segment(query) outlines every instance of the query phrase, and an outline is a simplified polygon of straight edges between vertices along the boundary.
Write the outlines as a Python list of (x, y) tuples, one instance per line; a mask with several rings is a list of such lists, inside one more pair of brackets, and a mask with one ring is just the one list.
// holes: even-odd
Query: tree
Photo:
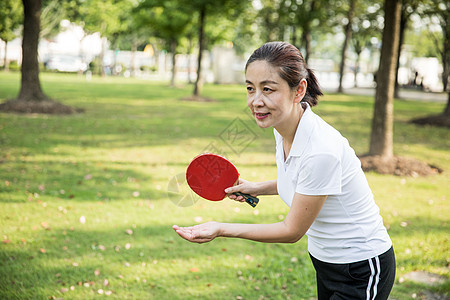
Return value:
[(23, 54), (21, 87), (18, 98), (19, 99), (27, 101), (38, 101), (47, 100), (48, 98), (42, 91), (39, 78), (38, 51), (37, 53), (40, 29), (40, 13), (42, 4), (42, 0), (33, 1), (31, 0), (23, 0), (24, 12), (24, 26), (23, 33), (22, 52)]
[(393, 99), (395, 80), (396, 65), (400, 28), (401, 8), (401, 0), (385, 0), (384, 9), (385, 13), (380, 62), (377, 77), (377, 83), (370, 140), (370, 146), (368, 155), (360, 157), (361, 163), (363, 170), (374, 170), (380, 173), (386, 174), (407, 175), (411, 176), (435, 174), (441, 171), (440, 169), (429, 165), (423, 162), (408, 158), (394, 156), (393, 151)]
[(372, 2), (368, 4), (364, 2), (359, 2), (358, 8), (353, 21), (353, 27), (352, 38), (350, 42), (356, 55), (354, 70), (354, 79), (355, 81), (354, 86), (357, 87), (357, 76), (359, 71), (359, 67), (360, 55), (364, 49), (368, 49), (372, 51), (373, 47), (371, 40), (373, 38), (377, 38), (381, 37), (379, 29), (380, 25), (378, 21), (379, 13), (380, 6), (376, 3), (376, 5)]
[(15, 0), (4, 0), (0, 2), (0, 38), (5, 42), (4, 59), (4, 70), (7, 71), (9, 70), (9, 62), (7, 59), (7, 45), (9, 41), (13, 40), (16, 36), (16, 31), (22, 22), (22, 14), (20, 2)]
[(5, 111), (9, 111), (29, 113), (72, 113), (77, 111), (72, 108), (51, 100), (43, 92), (41, 88), (39, 76), (38, 53), (38, 46), (40, 30), (40, 16), (42, 5), (42, 0), (23, 0), (24, 15), (22, 53), (21, 84), (19, 95), (16, 99), (0, 104), (0, 110)]
[(383, 33), (380, 63), (377, 75), (377, 83), (373, 116), (370, 143), (369, 155), (378, 155), (386, 159), (393, 158), (393, 102), (395, 79), (396, 62), (398, 47), (400, 29), (401, 7), (401, 0), (385, 0), (385, 4), (384, 8), (385, 14), (384, 18), (385, 22)]
[(180, 5), (179, 1), (175, 0), (168, 1), (158, 1), (153, 0), (149, 1), (143, 1), (135, 10), (139, 17), (138, 18), (140, 25), (151, 28), (154, 36), (164, 41), (164, 47), (172, 53), (172, 68), (171, 85), (175, 86), (176, 69), (176, 61), (177, 49), (181, 39), (184, 35), (185, 31), (192, 19), (192, 11), (189, 7)]
[(395, 87), (394, 94), (394, 98), (399, 98), (399, 92), (398, 73), (400, 65), (400, 61), (401, 53), (405, 38), (405, 32), (408, 26), (408, 22), (410, 19), (411, 15), (415, 13), (419, 4), (424, 0), (403, 0), (402, 4), (400, 24), (399, 42), (398, 47), (397, 55), (396, 72)]
[(412, 120), (413, 123), (422, 125), (425, 124), (441, 126), (446, 127), (450, 127), (450, 89), (449, 85), (450, 77), (450, 1), (443, 2), (434, 0), (429, 3), (429, 6), (424, 8), (422, 14), (427, 16), (437, 18), (437, 19), (441, 28), (442, 40), (442, 45), (439, 45), (437, 37), (434, 40), (440, 54), (443, 67), (442, 77), (443, 89), (448, 95), (448, 100), (443, 112), (440, 114)]
[(123, 27), (118, 31), (112, 35), (111, 42), (111, 46), (115, 49), (114, 68), (113, 74), (117, 76), (116, 67), (117, 62), (116, 59), (116, 55), (119, 50), (123, 50), (130, 49), (131, 53), (130, 62), (131, 76), (135, 76), (136, 70), (135, 57), (139, 47), (145, 49), (150, 36), (149, 30), (140, 24), (136, 13), (134, 9), (130, 16), (124, 16), (124, 20), (121, 21)]
[(88, 34), (99, 32), (102, 38), (102, 48), (98, 57), (99, 64), (100, 68), (99, 72), (101, 76), (105, 76), (105, 68), (103, 60), (108, 39), (113, 39), (117, 33), (123, 31), (123, 27), (127, 25), (124, 19), (130, 16), (130, 12), (133, 7), (134, 0), (92, 0), (88, 1), (82, 0), (66, 0), (64, 4), (66, 16), (70, 21), (82, 26), (84, 31)]
[[(218, 0), (213, 2), (209, 0), (181, 0), (182, 4), (192, 8), (193, 10), (197, 12), (198, 18), (198, 41), (199, 45), (198, 47), (197, 78), (194, 85), (193, 96), (195, 98), (200, 96), (203, 84), (202, 71), (202, 62), (203, 52), (207, 47), (205, 37), (205, 28), (207, 24), (207, 18), (210, 17), (212, 25), (215, 16), (227, 19), (233, 21), (237, 20), (244, 10), (244, 8), (251, 3), (249, 0)], [(218, 6), (221, 10), (216, 10)]]
[(431, 19), (437, 19), (439, 24), (441, 28), (442, 39), (441, 40), (443, 45), (439, 45), (439, 39), (432, 35), (435, 40), (436, 45), (439, 50), (443, 67), (442, 79), (443, 87), (443, 92), (448, 91), (448, 87), (450, 72), (450, 1), (443, 1), (433, 0), (421, 9), (421, 15), (429, 17)]
[(191, 61), (190, 57), (194, 48), (193, 41), (195, 35), (194, 28), (192, 25), (188, 28), (186, 35), (187, 41), (188, 41), (187, 50), (188, 59), (187, 64), (187, 68), (188, 84), (192, 84), (193, 82), (191, 78)]
[(304, 50), (304, 59), (307, 64), (311, 56), (312, 52), (312, 35), (314, 30), (319, 27), (326, 21), (327, 17), (327, 13), (331, 12), (328, 6), (329, 5), (329, 1), (304, 0), (302, 5), (298, 5), (295, 15), (296, 15), (296, 24), (301, 30), (301, 46)]
[(352, 32), (352, 28), (353, 20), (355, 12), (355, 8), (357, 0), (349, 0), (349, 6), (347, 14), (347, 23), (344, 27), (344, 31), (345, 37), (341, 52), (341, 60), (339, 70), (339, 80), (338, 93), (342, 93), (343, 92), (343, 88), (342, 83), (344, 75), (345, 67), (346, 53), (349, 41), (351, 40)]
[(200, 91), (202, 87), (203, 83), (202, 76), (202, 62), (203, 52), (205, 47), (204, 36), (204, 32), (206, 13), (206, 5), (202, 5), (204, 6), (200, 6), (199, 10), (198, 25), (198, 41), (199, 45), (198, 47), (199, 51), (198, 55), (197, 72), (197, 76), (196, 80), (194, 84), (193, 96), (195, 97), (199, 97), (200, 95)]
[(60, 25), (61, 22), (64, 18), (65, 14), (64, 7), (60, 0), (44, 0), (40, 18), (41, 26), (40, 34), (40, 38), (49, 38), (54, 36), (58, 34), (61, 28)]
[(236, 52), (236, 54), (242, 56), (260, 46), (261, 44), (261, 40), (257, 33), (257, 26), (255, 22), (257, 18), (258, 10), (253, 7), (253, 5), (247, 5), (243, 10), (238, 18), (231, 25), (229, 29), (231, 33), (231, 40), (233, 44), (233, 47)]
[(261, 3), (262, 7), (259, 9), (258, 14), (257, 22), (259, 26), (258, 28), (260, 37), (263, 43), (278, 40), (279, 36), (283, 34), (279, 25), (281, 16), (280, 12), (283, 7), (280, 1), (266, 0), (262, 0)]
[(323, 1), (307, 0), (300, 1), (282, 0), (262, 0), (257, 2), (259, 2), (261, 6), (258, 10), (256, 21), (258, 27), (256, 35), (259, 35), (261, 41), (265, 42), (277, 40), (285, 40), (289, 39), (291, 43), (302, 51), (305, 60), (307, 63), (312, 51), (313, 34), (319, 26), (322, 34), (332, 28), (332, 26), (321, 26), (327, 19), (327, 14), (331, 12), (329, 8), (330, 0)]
[(444, 116), (447, 120), (447, 127), (450, 127), (450, 90), (449, 86), (450, 74), (450, 3), (448, 0), (445, 5), (443, 2), (438, 5), (439, 8), (440, 22), (444, 38), (443, 39), (443, 43), (442, 50), (441, 54), (444, 68), (442, 76), (443, 86), (443, 90), (448, 92), (448, 101), (443, 113)]

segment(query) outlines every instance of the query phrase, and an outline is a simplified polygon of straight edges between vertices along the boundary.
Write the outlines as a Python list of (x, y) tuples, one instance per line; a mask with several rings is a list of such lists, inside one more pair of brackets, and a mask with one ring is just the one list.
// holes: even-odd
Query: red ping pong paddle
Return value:
[[(215, 201), (223, 200), (226, 196), (225, 189), (234, 185), (238, 182), (239, 176), (237, 169), (230, 161), (223, 157), (215, 154), (205, 153), (194, 158), (189, 165), (186, 172), (187, 183), (194, 192), (200, 196), (208, 200)], [(248, 204), (254, 207), (258, 204), (259, 198), (243, 193), (238, 192), (234, 195), (242, 196)]]

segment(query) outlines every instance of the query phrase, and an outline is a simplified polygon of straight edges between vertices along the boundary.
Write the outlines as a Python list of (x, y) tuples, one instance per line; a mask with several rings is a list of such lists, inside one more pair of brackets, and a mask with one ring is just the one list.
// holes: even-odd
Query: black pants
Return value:
[(312, 261), (316, 271), (318, 300), (336, 300), (340, 299), (357, 300), (359, 299), (364, 300), (387, 300), (394, 283), (396, 266), (395, 263), (395, 256), (393, 248), (392, 248), (383, 254), (367, 260), (346, 264), (336, 264), (323, 262), (318, 260), (311, 256)]

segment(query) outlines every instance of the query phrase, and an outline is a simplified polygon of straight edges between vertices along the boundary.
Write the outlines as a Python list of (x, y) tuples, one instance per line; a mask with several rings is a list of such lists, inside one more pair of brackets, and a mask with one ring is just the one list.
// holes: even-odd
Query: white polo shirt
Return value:
[(308, 250), (313, 257), (322, 261), (332, 263), (349, 263), (368, 259), (386, 252), (392, 245), (391, 241), (383, 222), (358, 158), (346, 139), (336, 130), (324, 121), (317, 115), (308, 106), (300, 120), (288, 158), (284, 161), (283, 138), (274, 128), (274, 133), (276, 141), (276, 158), (278, 171), (277, 184), (278, 193), (284, 202), (290, 207), (295, 193), (307, 195), (328, 195), (326, 200), (319, 214), (307, 232), (308, 240)]

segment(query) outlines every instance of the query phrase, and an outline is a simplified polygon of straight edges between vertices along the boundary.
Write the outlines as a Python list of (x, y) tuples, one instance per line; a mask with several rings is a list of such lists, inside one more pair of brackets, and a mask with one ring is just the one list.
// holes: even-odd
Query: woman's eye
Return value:
[(272, 91), (273, 90), (267, 87), (265, 87), (264, 86), (263, 91), (268, 92)]
[(249, 92), (252, 92), (253, 90), (253, 88), (251, 87), (247, 87), (247, 91)]

